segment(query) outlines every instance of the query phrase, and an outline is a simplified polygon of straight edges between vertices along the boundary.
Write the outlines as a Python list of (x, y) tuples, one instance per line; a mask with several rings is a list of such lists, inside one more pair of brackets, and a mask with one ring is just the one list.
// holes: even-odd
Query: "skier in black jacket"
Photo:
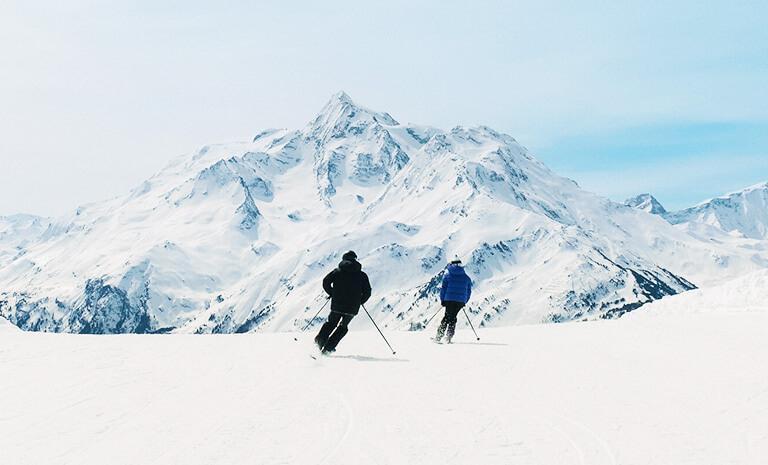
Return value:
[(325, 291), (331, 298), (331, 313), (315, 338), (315, 342), (323, 353), (330, 353), (334, 352), (338, 343), (348, 333), (348, 326), (351, 321), (358, 313), (360, 305), (364, 304), (371, 296), (371, 286), (367, 275), (361, 269), (361, 265), (357, 260), (356, 252), (350, 251), (344, 254), (337, 268), (330, 272), (323, 280), (323, 287)]

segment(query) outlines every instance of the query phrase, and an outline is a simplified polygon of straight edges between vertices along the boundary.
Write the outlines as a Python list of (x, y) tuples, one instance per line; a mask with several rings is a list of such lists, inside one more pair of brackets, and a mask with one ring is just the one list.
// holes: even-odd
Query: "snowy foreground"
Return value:
[(24, 333), (2, 321), (0, 325), (0, 464), (589, 464), (765, 464), (768, 456), (768, 309), (760, 307), (688, 310), (681, 295), (655, 304), (677, 301), (682, 311), (651, 306), (619, 320), (555, 325), (525, 326), (483, 330), (477, 343), (469, 330), (460, 330), (453, 346), (438, 346), (427, 340), (433, 332), (387, 332), (398, 353), (394, 358), (363, 315), (355, 320), (337, 355), (315, 361), (308, 357), (311, 337), (308, 333), (295, 343), (292, 334), (90, 336), (63, 334)]

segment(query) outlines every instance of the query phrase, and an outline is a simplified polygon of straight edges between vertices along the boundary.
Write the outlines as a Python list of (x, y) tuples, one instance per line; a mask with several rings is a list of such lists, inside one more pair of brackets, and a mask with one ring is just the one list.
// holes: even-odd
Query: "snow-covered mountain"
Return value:
[(38, 240), (45, 232), (51, 223), (50, 219), (32, 215), (19, 214), (7, 216), (0, 216), (0, 263), (10, 259), (24, 252), (25, 248), (30, 244)]
[[(762, 183), (703, 202), (693, 207), (678, 211), (667, 211), (651, 194), (644, 194), (626, 201), (624, 205), (659, 216), (687, 235), (711, 246), (713, 255), (727, 269), (734, 256), (739, 255), (762, 268), (766, 266), (765, 252), (768, 248), (768, 183)], [(713, 280), (710, 284), (718, 284), (724, 280), (736, 276), (731, 273), (726, 273)]]
[(124, 197), (80, 207), (71, 216), (54, 221), (40, 238), (0, 265), (0, 315), (28, 330), (94, 333), (135, 332), (233, 332), (287, 330), (303, 326), (322, 304), (320, 279), (335, 266), (344, 250), (355, 249), (375, 289), (367, 308), (388, 328), (417, 329), (436, 311), (438, 284), (447, 260), (460, 256), (477, 284), (469, 312), (484, 326), (616, 316), (663, 296), (679, 293), (727, 274), (736, 274), (768, 265), (768, 254), (751, 243), (714, 244), (674, 227), (662, 219), (581, 190), (573, 181), (557, 176), (509, 136), (487, 127), (456, 127), (448, 131), (396, 121), (392, 116), (356, 105), (345, 93), (338, 93), (303, 129), (266, 129), (247, 142), (207, 146), (191, 156), (179, 158)]
[(725, 231), (753, 239), (768, 239), (768, 182), (752, 186), (743, 190), (712, 199), (690, 208), (680, 211), (667, 214), (666, 218), (673, 224), (696, 223), (710, 225)]
[(650, 194), (645, 193), (626, 200), (624, 205), (649, 213), (664, 216), (667, 212), (661, 203), (654, 197)]

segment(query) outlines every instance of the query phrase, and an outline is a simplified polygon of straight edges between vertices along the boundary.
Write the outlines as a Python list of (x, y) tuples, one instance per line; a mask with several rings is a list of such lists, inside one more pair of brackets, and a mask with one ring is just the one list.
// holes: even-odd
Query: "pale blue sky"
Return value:
[(447, 128), (460, 124), (485, 124), (511, 134), (556, 171), (616, 200), (650, 190), (669, 208), (679, 208), (716, 195), (768, 179), (768, 5), (767, 1), (591, 2), (380, 1), (372, 2), (265, 2), (131, 1), (121, 5), (98, 1), (18, 2), (5, 0), (0, 7), (0, 214), (23, 212), (60, 215), (80, 204), (121, 194), (162, 167), (170, 159), (207, 143), (247, 139), (264, 127), (298, 127), (310, 120), (332, 93), (344, 89), (360, 104), (389, 113), (401, 120)]

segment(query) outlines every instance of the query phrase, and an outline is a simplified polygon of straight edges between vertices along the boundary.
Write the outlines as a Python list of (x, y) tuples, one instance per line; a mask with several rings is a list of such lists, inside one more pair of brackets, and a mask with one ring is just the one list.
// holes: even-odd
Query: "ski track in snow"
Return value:
[(322, 459), (318, 462), (320, 465), (324, 465), (335, 456), (344, 445), (351, 433), (355, 422), (355, 415), (352, 407), (344, 394), (340, 394), (336, 391), (325, 386), (321, 385), (323, 390), (326, 394), (328, 396), (336, 399), (338, 403), (342, 408), (346, 416), (344, 431), (340, 438), (330, 451), (324, 455)]
[(754, 368), (768, 366), (768, 343), (764, 336), (768, 312), (745, 312), (733, 314), (649, 314), (611, 321), (482, 330), (480, 344), (468, 329), (458, 330), (455, 345), (435, 345), (427, 339), (434, 332), (386, 332), (400, 356), (392, 357), (375, 331), (351, 331), (335, 355), (314, 361), (306, 357), (312, 334), (303, 334), (297, 344), (290, 333), (210, 336), (173, 335), (100, 337), (26, 333), (0, 328), (0, 448), (3, 464), (228, 464), (233, 463), (350, 465), (354, 464), (613, 465), (722, 464), (763, 465), (768, 450), (768, 372)]
[(557, 414), (555, 418), (561, 420), (558, 422), (553, 422), (553, 425), (559, 424), (564, 429), (560, 430), (567, 436), (569, 441), (578, 452), (580, 463), (587, 465), (616, 465), (616, 459), (610, 447), (606, 442), (603, 437), (581, 422), (577, 421), (562, 414)]

